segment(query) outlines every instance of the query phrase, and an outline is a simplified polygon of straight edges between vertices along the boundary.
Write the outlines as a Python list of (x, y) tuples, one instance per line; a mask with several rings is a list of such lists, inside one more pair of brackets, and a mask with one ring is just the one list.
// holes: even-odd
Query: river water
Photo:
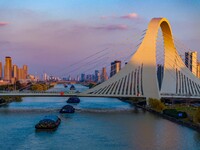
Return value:
[[(129, 104), (113, 98), (80, 98), (82, 102), (74, 106), (77, 111), (73, 114), (59, 114), (58, 112), (61, 107), (65, 105), (67, 98), (61, 97), (56, 98), (54, 97), (29, 97), (25, 98), (24, 97), (22, 102), (13, 102), (6, 106), (0, 108), (0, 150), (22, 150), (26, 149), (39, 150), (83, 150), (194, 150), (200, 149), (200, 134), (193, 130), (166, 120), (147, 112), (142, 111), (141, 109), (137, 109)], [(61, 125), (54, 131), (44, 131), (40, 132), (36, 131), (34, 127), (37, 122), (45, 116), (51, 114), (58, 115), (61, 119)], [(63, 85), (57, 85), (53, 90), (61, 91), (69, 89), (64, 89)], [(86, 88), (79, 85), (76, 85), (80, 92)]]

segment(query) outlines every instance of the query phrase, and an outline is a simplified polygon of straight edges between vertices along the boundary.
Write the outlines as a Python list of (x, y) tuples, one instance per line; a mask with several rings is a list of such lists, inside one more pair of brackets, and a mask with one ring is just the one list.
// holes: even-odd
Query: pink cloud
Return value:
[(130, 14), (122, 16), (119, 18), (126, 19), (137, 19), (139, 17), (138, 14), (134, 13), (130, 13)]
[(110, 18), (107, 16), (102, 16), (99, 18), (104, 19)]
[(101, 16), (100, 19), (107, 19), (112, 18), (116, 18), (118, 17), (114, 15), (112, 16)]
[(100, 19), (118, 19), (116, 18), (125, 19), (135, 19), (139, 18), (139, 15), (136, 13), (131, 13), (126, 15), (120, 16), (114, 16), (116, 15), (110, 16), (101, 16)]
[(0, 26), (4, 26), (8, 25), (8, 22), (0, 22)]
[(93, 29), (102, 30), (112, 31), (117, 30), (127, 30), (128, 28), (128, 26), (123, 24), (120, 24), (116, 25), (112, 25), (102, 26), (96, 27)]

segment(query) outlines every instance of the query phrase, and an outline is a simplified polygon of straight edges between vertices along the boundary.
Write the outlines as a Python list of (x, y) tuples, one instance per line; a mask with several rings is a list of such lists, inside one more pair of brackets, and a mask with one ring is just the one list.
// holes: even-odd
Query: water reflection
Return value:
[[(181, 126), (157, 116), (151, 114), (135, 107), (127, 103), (125, 103), (117, 99), (105, 98), (81, 98), (81, 104), (72, 105), (76, 108), (75, 114), (58, 114), (59, 111), (66, 103), (67, 98), (52, 98), (44, 97), (38, 98), (28, 97), (23, 99), (23, 101), (18, 103), (12, 103), (5, 107), (0, 107), (0, 134), (1, 132), (0, 141), (0, 149), (68, 149), (72, 150), (85, 149), (91, 149), (100, 150), (104, 149), (113, 150), (147, 150), (163, 150), (167, 149), (174, 150), (178, 150), (199, 149), (200, 145), (200, 134), (197, 132), (188, 128)], [(55, 132), (41, 132), (35, 131), (34, 125), (44, 116), (50, 114), (58, 115), (62, 120), (60, 125)], [(55, 87), (59, 89), (63, 89), (60, 87)]]
[(195, 133), (194, 135), (194, 139), (197, 141), (200, 141), (200, 134), (199, 133)]
[(139, 111), (138, 107), (134, 106), (132, 107), (134, 108), (132, 112), (136, 114), (140, 112)]

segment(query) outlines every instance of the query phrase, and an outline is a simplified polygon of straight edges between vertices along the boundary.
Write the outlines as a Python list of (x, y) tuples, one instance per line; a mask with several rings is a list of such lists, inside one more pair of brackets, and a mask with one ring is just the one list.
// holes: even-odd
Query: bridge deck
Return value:
[[(6, 96), (10, 96), (10, 97), (14, 96), (29, 97), (68, 97), (72, 96), (85, 97), (101, 97), (118, 98), (135, 98), (146, 99), (145, 97), (141, 96), (136, 96), (134, 97), (130, 95), (105, 95), (87, 94), (71, 92), (0, 92), (0, 97)], [(161, 98), (176, 99), (200, 99), (200, 95), (189, 95), (171, 94), (161, 94)]]
[[(12, 97), (13, 96), (30, 97), (68, 97), (72, 96), (85, 97), (103, 97), (118, 98), (122, 97), (123, 98), (130, 98), (134, 96), (119, 95), (121, 96), (117, 95), (119, 96), (113, 95), (98, 95), (78, 93), (72, 92), (61, 92), (63, 93), (59, 92), (1, 92), (0, 94), (0, 98), (2, 96), (8, 96)], [(146, 97), (138, 96), (136, 97), (139, 98), (143, 98), (143, 99)]]

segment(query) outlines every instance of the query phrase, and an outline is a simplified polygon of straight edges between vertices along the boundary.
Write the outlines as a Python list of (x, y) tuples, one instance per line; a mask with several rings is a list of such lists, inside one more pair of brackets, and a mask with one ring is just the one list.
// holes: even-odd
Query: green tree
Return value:
[(49, 87), (45, 84), (35, 84), (31, 86), (31, 90), (36, 91), (41, 91), (39, 92), (43, 91), (46, 91), (48, 88)]
[(165, 109), (165, 106), (160, 100), (152, 98), (149, 98), (148, 102), (149, 100), (149, 106), (153, 109), (159, 112), (160, 112)]
[(43, 91), (46, 91), (48, 88), (49, 87), (45, 84), (39, 84), (43, 87)]
[(18, 90), (22, 88), (22, 86), (20, 82), (21, 81), (16, 81), (16, 89), (18, 89)]
[(198, 108), (195, 113), (193, 117), (193, 121), (196, 123), (200, 123), (200, 108)]
[(88, 85), (89, 89), (95, 87), (97, 85), (93, 83), (91, 83)]
[(13, 85), (9, 85), (7, 88), (7, 90), (12, 91), (14, 90), (14, 86)]

